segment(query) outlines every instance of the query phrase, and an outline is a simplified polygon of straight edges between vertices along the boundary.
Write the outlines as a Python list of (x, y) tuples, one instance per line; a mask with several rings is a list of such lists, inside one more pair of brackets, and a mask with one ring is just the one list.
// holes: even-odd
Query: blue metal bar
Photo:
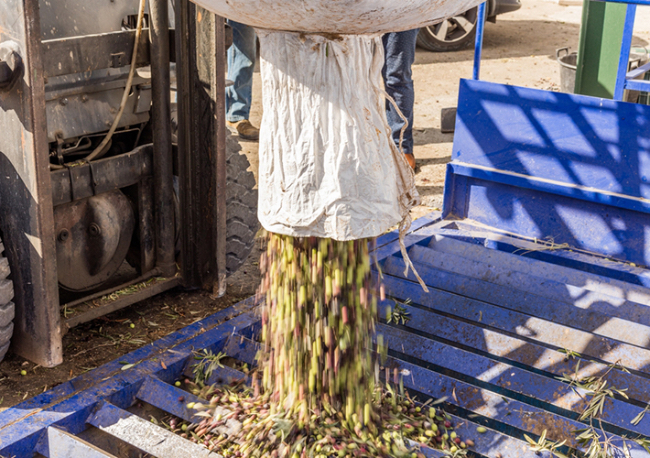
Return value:
[[(415, 390), (427, 396), (438, 398), (448, 397), (452, 394), (454, 404), (462, 408), (480, 415), (484, 415), (505, 425), (510, 428), (510, 432), (515, 433), (522, 431), (539, 435), (549, 430), (549, 425), (553, 425), (550, 440), (557, 440), (559, 436), (567, 439), (567, 445), (576, 446), (575, 431), (584, 428), (584, 424), (511, 398), (482, 389), (451, 377), (420, 366), (414, 363), (403, 361), (393, 357), (388, 357), (387, 365), (406, 375), (403, 379), (406, 388)], [(649, 457), (648, 452), (634, 442), (627, 442), (633, 457)], [(527, 446), (518, 449), (519, 457), (535, 457), (536, 453)], [(624, 438), (610, 435), (616, 443), (621, 444)], [(497, 444), (492, 454), (497, 451), (504, 453)], [(601, 430), (597, 429), (599, 435), (605, 435)], [(550, 453), (542, 456), (551, 457)]]
[[(509, 309), (524, 313), (559, 324), (576, 328), (603, 337), (646, 348), (650, 347), (650, 327), (636, 323), (630, 320), (579, 308), (573, 304), (525, 292), (517, 287), (506, 287), (483, 280), (480, 276), (476, 278), (449, 272), (418, 262), (421, 258), (430, 259), (441, 257), (439, 253), (425, 247), (417, 246), (411, 250), (411, 258), (423, 279), (425, 274), (428, 286), (467, 296)], [(384, 273), (391, 275), (399, 275), (406, 269), (402, 258), (392, 257), (384, 263)], [(443, 255), (448, 263), (462, 262), (451, 256)], [(486, 272), (491, 266), (483, 265)], [(603, 323), (609, 324), (603, 327)]]
[[(229, 384), (233, 382), (248, 381), (248, 376), (243, 372), (227, 366), (226, 366), (213, 371), (204, 383), (207, 385), (211, 385), (218, 384), (218, 385)], [(229, 351), (229, 348), (233, 348), (233, 343), (234, 337), (231, 337), (221, 351), (230, 357), (239, 360), (243, 359), (234, 354)], [(183, 374), (186, 379), (194, 379), (194, 364), (188, 364)]]
[[(471, 448), (477, 457), (488, 457), (499, 456), (503, 458), (553, 458), (550, 454), (544, 453), (537, 455), (528, 446), (519, 440), (502, 433), (488, 426), (485, 433), (477, 434), (477, 428), (482, 425), (485, 426), (483, 419), (477, 416), (472, 418), (474, 422), (454, 415), (450, 415), (450, 420), (454, 426), (454, 429), (459, 437), (472, 439), (476, 444)], [(449, 453), (442, 453), (445, 458), (449, 457)], [(426, 451), (427, 450), (423, 450), (426, 456)]]
[(224, 351), (230, 356), (237, 360), (247, 364), (251, 367), (256, 366), (256, 359), (259, 349), (259, 344), (258, 344), (250, 339), (242, 336), (236, 335), (228, 343)]
[[(420, 289), (414, 287), (417, 283), (388, 275), (384, 275), (384, 283), (387, 294), (397, 298), (410, 299), (415, 303), (437, 312), (470, 321), (480, 326), (487, 326), (510, 334), (533, 339), (538, 343), (561, 349), (569, 349), (603, 361), (614, 363), (618, 362), (631, 369), (646, 373), (650, 372), (650, 350), (619, 342), (528, 315), (503, 308), (467, 297), (431, 288), (429, 293), (425, 293)], [(428, 272), (423, 273), (424, 267), (420, 273), (426, 284)]]
[(635, 80), (627, 79), (625, 83), (625, 89), (643, 92), (650, 92), (650, 81), (642, 80)]
[(487, 11), (487, 2), (480, 4), (478, 8), (476, 29), (475, 52), (474, 59), (473, 80), (480, 80), (480, 74), (483, 43), (484, 33)]
[(577, 185), (571, 185), (556, 181), (547, 180), (519, 174), (504, 172), (479, 166), (466, 165), (461, 163), (452, 163), (447, 166), (452, 168), (454, 174), (526, 189), (536, 190), (557, 195), (569, 197), (579, 200), (632, 210), (644, 213), (650, 213), (650, 200), (633, 197), (622, 194), (601, 191)]
[[(567, 305), (570, 312), (565, 314), (572, 317), (577, 311), (595, 317), (621, 319), (628, 323), (650, 327), (650, 309), (647, 304), (637, 302), (625, 297), (626, 291), (619, 290), (619, 294), (613, 295), (586, 287), (558, 281), (533, 272), (524, 273), (517, 270), (516, 266), (505, 263), (496, 264), (487, 260), (465, 258), (460, 253), (439, 251), (432, 252), (421, 246), (414, 246), (409, 253), (412, 261), (422, 263), (442, 271), (447, 275), (479, 280), (504, 287), (517, 292), (516, 296), (532, 294), (547, 301), (545, 307), (550, 303)], [(469, 236), (465, 242), (447, 239), (460, 245), (477, 244), (487, 244), (490, 235), (472, 237), (465, 231), (457, 231), (457, 237)], [(517, 302), (506, 300), (521, 311), (527, 310), (527, 306), (522, 306)], [(386, 273), (391, 273), (388, 267), (389, 258), (382, 267)], [(589, 297), (589, 309), (584, 309), (585, 297)], [(554, 313), (564, 314), (556, 305)], [(590, 278), (596, 283), (600, 279), (594, 275)], [(523, 248), (520, 254), (525, 254), (529, 248)], [(447, 231), (450, 237), (454, 237), (452, 231)], [(609, 289), (614, 290), (614, 285), (608, 285)], [(568, 321), (572, 327), (575, 322)], [(569, 280), (573, 283), (580, 282)], [(507, 256), (507, 252), (501, 253)], [(574, 254), (565, 252), (568, 255)]]
[(81, 375), (56, 387), (51, 390), (8, 409), (0, 417), (0, 439), (4, 439), (5, 427), (38, 411), (52, 408), (53, 403), (59, 403), (65, 398), (81, 392), (86, 389), (93, 388), (112, 377), (124, 374), (122, 370), (124, 363), (132, 364), (161, 355), (170, 348), (199, 337), (219, 324), (251, 310), (257, 303), (255, 298), (250, 298), (227, 309), (221, 311), (203, 320), (197, 322), (126, 355), (121, 357), (94, 370)]
[[(410, 232), (414, 232), (420, 229), (431, 225), (440, 220), (441, 212), (432, 212), (431, 214), (425, 215), (415, 220), (411, 225)], [(385, 246), (392, 244), (399, 240), (399, 232), (393, 231), (380, 236), (376, 239), (376, 250), (378, 250)]]
[(149, 376), (145, 380), (137, 394), (137, 398), (186, 421), (196, 421), (195, 411), (187, 408), (188, 403), (206, 402), (187, 391), (168, 384), (153, 376)]
[[(484, 356), (406, 332), (391, 326), (379, 325), (377, 332), (382, 335), (389, 349), (405, 348), (401, 351), (409, 356), (435, 365), (438, 371), (446, 372), (451, 371), (462, 372), (463, 379), (493, 392), (507, 396), (514, 396), (536, 406), (548, 409), (548, 405), (555, 406), (561, 414), (570, 418), (577, 419), (584, 409), (584, 399), (588, 397), (586, 390), (580, 389), (573, 390), (568, 384), (559, 381), (555, 378), (532, 372), (490, 359)], [(610, 425), (624, 429), (630, 434), (635, 433), (646, 435), (650, 434), (650, 419), (632, 425), (629, 420), (640, 414), (645, 409), (620, 400), (612, 399), (604, 405), (603, 410), (599, 418), (603, 420), (603, 428), (610, 431), (614, 429)]]
[[(527, 248), (517, 248), (517, 251), (504, 249), (504, 243), (497, 243), (501, 238), (496, 234), (486, 235), (480, 240), (473, 240), (472, 234), (466, 231), (451, 230), (443, 232), (438, 228), (439, 232), (432, 237), (428, 246), (435, 251), (447, 253), (453, 256), (458, 256), (491, 265), (501, 266), (511, 272), (518, 272), (525, 275), (537, 277), (583, 288), (591, 298), (592, 293), (599, 293), (619, 299), (618, 305), (623, 305), (628, 298), (634, 298), (635, 303), (650, 306), (650, 290), (643, 284), (648, 282), (648, 270), (639, 269), (643, 274), (632, 276), (633, 284), (613, 277), (609, 268), (607, 276), (566, 266), (577, 259), (575, 253), (566, 251), (555, 254), (557, 258), (563, 258), (568, 262), (540, 262), (531, 255), (544, 253), (536, 253)], [(596, 257), (593, 264), (603, 262), (602, 258)], [(618, 263), (621, 267), (620, 273), (626, 272), (625, 265)], [(637, 307), (636, 311), (642, 313), (649, 313)]]
[[(575, 373), (576, 364), (580, 362), (579, 377), (600, 376), (609, 371), (607, 379), (610, 385), (628, 388), (626, 394), (632, 399), (645, 404), (650, 403), (650, 393), (647, 388), (648, 384), (647, 378), (618, 369), (610, 370), (608, 365), (590, 360), (588, 357), (577, 356), (570, 360), (565, 353), (545, 347), (520, 337), (512, 336), (458, 320), (409, 304), (402, 304), (411, 319), (405, 326), (409, 331), (429, 338), (483, 355), (491, 359), (504, 362), (516, 367), (524, 367), (531, 372), (535, 370), (558, 377)], [(384, 311), (388, 303), (382, 303), (379, 308), (382, 318), (386, 318)]]
[(630, 80), (637, 78), (643, 75), (649, 71), (650, 71), (650, 62), (645, 64), (644, 65), (634, 69), (627, 73), (627, 79)]
[[(253, 312), (231, 319), (226, 326), (221, 326), (202, 332), (188, 340), (184, 339), (174, 345), (163, 338), (169, 347), (161, 354), (150, 355), (148, 359), (127, 370), (112, 373), (106, 378), (97, 377), (105, 371), (98, 369), (93, 377), (95, 384), (74, 395), (60, 398), (40, 411), (21, 412), (21, 405), (13, 407), (0, 415), (4, 426), (0, 425), (0, 455), (13, 456), (29, 456), (35, 448), (46, 428), (64, 422), (71, 432), (84, 431), (85, 421), (90, 411), (103, 399), (110, 398), (112, 402), (129, 406), (147, 376), (154, 375), (168, 382), (177, 379), (182, 372), (187, 361), (192, 355), (195, 349), (207, 348), (214, 352), (220, 350), (233, 333), (233, 329), (245, 329), (258, 320)], [(121, 368), (119, 361), (133, 361), (133, 354), (138, 355), (139, 350), (112, 363)], [(224, 311), (220, 316), (226, 316), (233, 311)], [(152, 344), (157, 347), (159, 342)], [(191, 330), (197, 329), (192, 325)]]
[[(192, 394), (181, 389), (163, 382), (155, 377), (150, 376), (146, 379), (137, 395), (139, 399), (168, 413), (189, 422), (199, 422), (196, 411), (187, 408), (188, 403), (200, 403), (207, 404), (209, 401), (197, 397)], [(241, 428), (241, 424), (237, 421), (233, 419), (228, 419), (225, 424), (214, 428), (220, 433), (224, 433), (229, 435), (234, 434)], [(225, 417), (232, 412), (223, 407), (219, 406), (214, 414), (220, 414)], [(224, 368), (219, 368), (214, 372), (220, 372)]]
[(427, 458), (446, 458), (450, 455), (444, 451), (428, 448), (430, 447), (421, 447), (420, 444), (408, 439), (407, 444), (414, 449), (420, 448), (420, 452)]
[(636, 12), (636, 4), (628, 4), (624, 28), (618, 71), (616, 86), (614, 94), (614, 100), (623, 101), (627, 78), (626, 77), (628, 70), (633, 34)]

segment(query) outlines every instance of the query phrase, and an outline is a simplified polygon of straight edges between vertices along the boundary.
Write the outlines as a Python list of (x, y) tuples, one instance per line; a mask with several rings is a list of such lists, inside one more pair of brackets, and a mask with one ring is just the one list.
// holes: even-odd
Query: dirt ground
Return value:
[[(135, 305), (72, 329), (64, 337), (64, 364), (47, 370), (10, 353), (0, 365), (0, 412), (11, 406), (36, 395), (85, 372), (91, 370), (199, 320), (215, 313), (255, 294), (259, 280), (258, 262), (261, 251), (256, 247), (240, 270), (230, 278), (228, 294), (221, 298), (215, 298), (205, 291), (188, 291), (178, 288), (139, 303)], [(27, 375), (21, 375), (21, 371), (25, 371)]]
[[(10, 354), (0, 366), (0, 411), (78, 375), (108, 362), (254, 294), (259, 280), (258, 260), (260, 252), (256, 248), (241, 270), (230, 279), (228, 295), (217, 300), (205, 292), (174, 290), (71, 330), (64, 338), (64, 363), (55, 369), (45, 369)], [(487, 23), (482, 73), (482, 78), (496, 82), (544, 89), (557, 90), (560, 83), (559, 66), (555, 59), (555, 50), (564, 47), (577, 48), (581, 10), (580, 6), (563, 6), (539, 0), (523, 0), (523, 7), (520, 11), (500, 17), (496, 24)], [(414, 76), (416, 86), (415, 153), (419, 167), (416, 177), (423, 204), (412, 212), (416, 218), (441, 207), (445, 166), (451, 157), (453, 135), (440, 133), (440, 112), (442, 108), (455, 106), (459, 78), (471, 77), (473, 50), (441, 54), (418, 50)], [(634, 45), (646, 47), (650, 41), (650, 8), (640, 8)], [(261, 87), (259, 73), (255, 73), (254, 102), (251, 120), (258, 126), (261, 118)], [(258, 164), (256, 142), (241, 142), (255, 172)]]

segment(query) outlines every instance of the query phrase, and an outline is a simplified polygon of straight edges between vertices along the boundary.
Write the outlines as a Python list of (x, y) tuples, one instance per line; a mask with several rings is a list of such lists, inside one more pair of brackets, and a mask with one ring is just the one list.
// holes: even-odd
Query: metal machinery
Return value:
[[(227, 138), (224, 115), (226, 29), (223, 20), (183, 0), (150, 0), (143, 15), (141, 36), (137, 43), (138, 0), (5, 0), (0, 3), (0, 227), (6, 257), (0, 265), (0, 361), (11, 340), (13, 352), (49, 368), (62, 362), (61, 337), (69, 328), (179, 285), (204, 288), (223, 295), (226, 275), (240, 266), (252, 247), (256, 227), (254, 177), (247, 171), (248, 161)], [(113, 292), (131, 286), (132, 295), (116, 295), (117, 300), (106, 299)], [(134, 51), (136, 64), (130, 88), (128, 82)], [(178, 106), (170, 101), (173, 92), (178, 96)]]

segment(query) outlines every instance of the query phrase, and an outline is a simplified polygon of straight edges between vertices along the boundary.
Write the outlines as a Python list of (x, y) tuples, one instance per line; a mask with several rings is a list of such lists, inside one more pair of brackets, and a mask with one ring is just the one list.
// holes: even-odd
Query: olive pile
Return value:
[(188, 404), (204, 419), (199, 422), (188, 424), (174, 419), (170, 420), (170, 429), (193, 442), (201, 444), (225, 457), (290, 458), (368, 458), (373, 457), (422, 458), (426, 456), (418, 449), (423, 446), (445, 450), (452, 456), (465, 456), (467, 448), (474, 445), (471, 440), (462, 441), (455, 431), (450, 417), (438, 407), (418, 404), (407, 395), (399, 395), (389, 386), (384, 390), (376, 389), (373, 393), (378, 422), (376, 426), (350, 428), (344, 418), (344, 414), (326, 404), (312, 411), (306, 423), (300, 422), (286, 412), (279, 411), (273, 404), (268, 394), (255, 394), (256, 389), (243, 383), (225, 386), (203, 386), (187, 381), (189, 390), (199, 397), (209, 400), (204, 404)]
[[(380, 366), (372, 339), (377, 321), (377, 296), (373, 290), (368, 239), (340, 242), (329, 239), (300, 238), (269, 234), (267, 248), (260, 262), (262, 277), (260, 296), (265, 301), (262, 307), (261, 349), (258, 358), (258, 367), (251, 375), (252, 385), (210, 387), (192, 384), (194, 393), (210, 402), (191, 406), (204, 418), (201, 422), (189, 425), (175, 424), (172, 429), (226, 457), (285, 458), (381, 457), (420, 458), (419, 445), (446, 450), (453, 456), (463, 455), (468, 444), (458, 438), (447, 415), (438, 408), (418, 405), (401, 390), (399, 394), (387, 383), (386, 389), (380, 388), (379, 375), (385, 373), (397, 386), (400, 375)], [(386, 351), (380, 343), (377, 348), (380, 355)]]

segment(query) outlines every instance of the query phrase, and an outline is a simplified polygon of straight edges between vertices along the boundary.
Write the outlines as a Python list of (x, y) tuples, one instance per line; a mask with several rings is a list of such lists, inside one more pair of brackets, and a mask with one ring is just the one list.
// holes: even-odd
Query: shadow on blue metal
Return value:
[[(463, 79), (461, 83), (456, 135), (453, 150), (453, 161), (448, 170), (443, 211), (445, 219), (469, 219), (493, 228), (532, 239), (544, 239), (558, 246), (566, 243), (574, 249), (639, 265), (650, 265), (650, 127), (650, 107), (576, 95), (563, 94)], [(635, 280), (644, 286), (648, 280), (640, 277)]]

